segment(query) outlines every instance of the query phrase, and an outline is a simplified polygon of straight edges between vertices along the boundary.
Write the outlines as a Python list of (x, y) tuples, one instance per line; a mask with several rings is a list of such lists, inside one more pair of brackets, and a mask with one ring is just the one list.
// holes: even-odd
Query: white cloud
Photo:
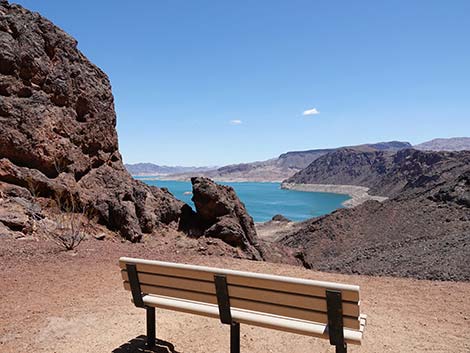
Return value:
[(230, 120), (229, 123), (231, 125), (241, 125), (242, 123), (242, 121), (238, 119), (233, 119), (235, 120)]
[(315, 108), (311, 108), (313, 109), (305, 110), (302, 114), (302, 115), (306, 116), (317, 115), (321, 113)]

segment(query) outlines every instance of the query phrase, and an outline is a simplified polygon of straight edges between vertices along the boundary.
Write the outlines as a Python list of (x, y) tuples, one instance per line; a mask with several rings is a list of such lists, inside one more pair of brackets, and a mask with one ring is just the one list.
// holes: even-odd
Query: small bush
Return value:
[(51, 238), (54, 242), (63, 247), (67, 251), (72, 250), (79, 246), (81, 242), (85, 239), (84, 223), (83, 219), (87, 219), (87, 210), (84, 206), (81, 210), (77, 207), (77, 204), (73, 197), (69, 196), (65, 197), (60, 194), (56, 199), (56, 203), (59, 210), (59, 214), (55, 224), (55, 228), (51, 233)]

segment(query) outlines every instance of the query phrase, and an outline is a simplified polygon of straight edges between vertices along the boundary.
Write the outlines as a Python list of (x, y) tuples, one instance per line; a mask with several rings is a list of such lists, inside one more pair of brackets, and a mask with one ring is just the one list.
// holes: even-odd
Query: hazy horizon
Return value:
[[(263, 160), (255, 160), (241, 161), (219, 165), (184, 165), (177, 162), (174, 164), (162, 164), (157, 161), (144, 161), (128, 162), (124, 159), (124, 163), (129, 165), (140, 164), (144, 164), (148, 163), (156, 165), (163, 167), (186, 167), (205, 168), (203, 167), (212, 168), (217, 168), (222, 167), (228, 165), (237, 164), (258, 162), (262, 162), (267, 160), (276, 158), (280, 155), (284, 153), (291, 152), (298, 152), (312, 150), (317, 149), (321, 149), (338, 148), (342, 147), (355, 146), (353, 145), (339, 145), (341, 146), (321, 147), (302, 150), (293, 150), (285, 151), (273, 156), (267, 158)], [(437, 139), (458, 138), (470, 138), (469, 136), (450, 136), (445, 138), (441, 137), (436, 137), (429, 140), (424, 141), (420, 141), (416, 143), (412, 143), (409, 141), (398, 140), (382, 141), (374, 141), (370, 142), (358, 143), (357, 145), (369, 144), (373, 144), (383, 142), (399, 141), (400, 142), (409, 142), (413, 146), (418, 145), (422, 143)]]

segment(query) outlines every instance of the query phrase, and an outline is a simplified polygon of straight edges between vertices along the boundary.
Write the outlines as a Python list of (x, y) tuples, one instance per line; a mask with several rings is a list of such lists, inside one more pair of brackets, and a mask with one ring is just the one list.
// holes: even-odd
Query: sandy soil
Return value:
[(381, 202), (387, 199), (387, 197), (377, 196), (371, 195), (368, 193), (369, 189), (368, 187), (349, 185), (316, 184), (299, 184), (283, 183), (281, 187), (286, 189), (309, 192), (324, 192), (342, 194), (348, 195), (352, 198), (343, 202), (343, 206), (348, 207), (354, 207), (363, 203), (369, 200), (375, 200)]
[(272, 221), (255, 223), (255, 225), (258, 237), (263, 240), (269, 242), (274, 242), (278, 241), (286, 235), (291, 234), (302, 228), (302, 222), (284, 221)]
[[(81, 245), (77, 253), (62, 252), (50, 244), (33, 240), (0, 239), (0, 258), (2, 269), (0, 276), (0, 352), (58, 352), (62, 353), (91, 352), (135, 353), (144, 351), (145, 314), (143, 310), (135, 308), (130, 301), (130, 294), (122, 288), (117, 262), (118, 257), (125, 255), (222, 267), (359, 284), (361, 288), (363, 312), (369, 315), (363, 347), (351, 346), (349, 352), (470, 352), (470, 283), (435, 282), (404, 279), (338, 275), (310, 271), (297, 267), (232, 259), (219, 256), (184, 255), (174, 249), (167, 249), (149, 244), (132, 244), (108, 241), (88, 240)], [(161, 346), (153, 352), (177, 352), (184, 353), (211, 352), (229, 352), (229, 330), (216, 320), (157, 309), (157, 334)], [(242, 352), (334, 352), (333, 348), (324, 340), (242, 325)]]

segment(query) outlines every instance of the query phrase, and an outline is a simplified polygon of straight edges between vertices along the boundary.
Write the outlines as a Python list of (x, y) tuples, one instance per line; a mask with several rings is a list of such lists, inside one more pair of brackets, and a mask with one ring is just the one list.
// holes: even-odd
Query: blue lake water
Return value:
[[(264, 222), (270, 220), (275, 214), (281, 214), (290, 219), (296, 221), (300, 221), (330, 213), (336, 209), (343, 207), (342, 203), (350, 198), (346, 195), (329, 193), (313, 192), (305, 192), (281, 189), (279, 183), (243, 182), (233, 182), (227, 183), (219, 182), (219, 184), (229, 185), (234, 188), (238, 196), (245, 205), (249, 213), (253, 218), (255, 222)], [(147, 180), (143, 180), (146, 184), (162, 187), (166, 187), (177, 198), (191, 205), (194, 210), (194, 205), (191, 200), (192, 195), (191, 193), (192, 187), (190, 182), (181, 181)]]

